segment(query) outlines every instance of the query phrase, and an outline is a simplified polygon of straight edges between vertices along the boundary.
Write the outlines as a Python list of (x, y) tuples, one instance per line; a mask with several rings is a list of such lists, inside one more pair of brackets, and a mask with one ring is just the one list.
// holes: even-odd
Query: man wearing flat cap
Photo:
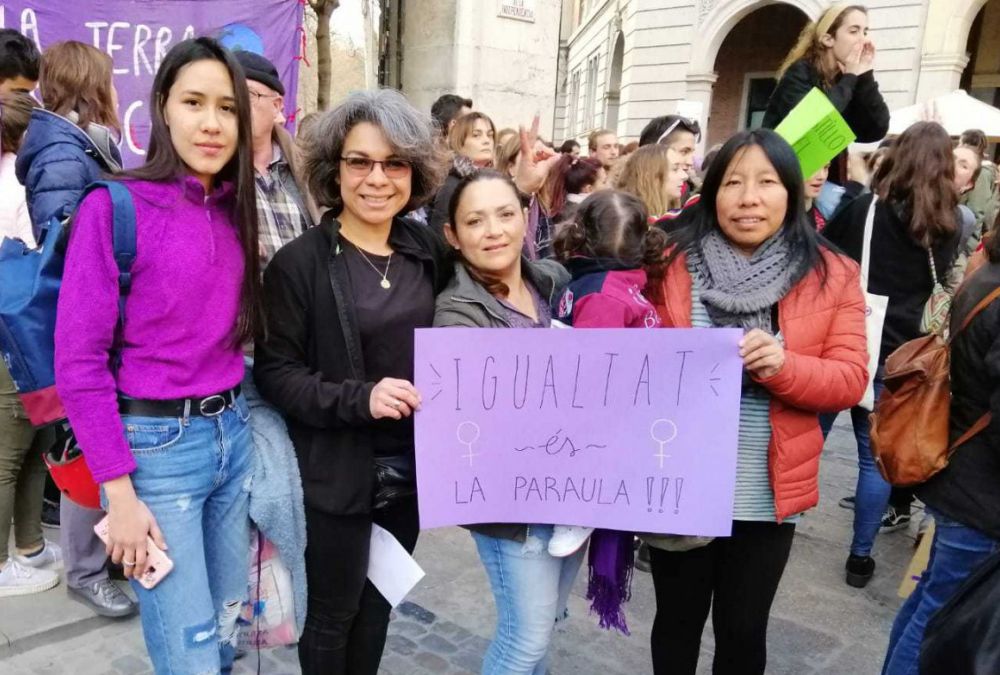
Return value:
[(242, 67), (246, 76), (250, 99), (255, 180), (259, 225), (259, 237), (262, 270), (280, 248), (297, 237), (313, 224), (308, 195), (297, 169), (296, 152), (292, 139), (283, 126), (285, 119), (283, 114), (285, 89), (279, 78), (276, 68), (267, 58), (255, 53), (241, 50), (235, 52), (235, 57)]

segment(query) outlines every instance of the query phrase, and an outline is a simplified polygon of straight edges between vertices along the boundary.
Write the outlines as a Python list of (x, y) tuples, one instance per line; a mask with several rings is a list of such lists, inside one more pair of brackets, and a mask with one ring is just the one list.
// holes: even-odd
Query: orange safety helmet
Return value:
[(64, 423), (57, 428), (57, 440), (44, 454), (43, 458), (53, 480), (61, 493), (80, 506), (92, 509), (101, 509), (99, 488), (86, 464), (82, 451), (76, 443), (75, 434)]

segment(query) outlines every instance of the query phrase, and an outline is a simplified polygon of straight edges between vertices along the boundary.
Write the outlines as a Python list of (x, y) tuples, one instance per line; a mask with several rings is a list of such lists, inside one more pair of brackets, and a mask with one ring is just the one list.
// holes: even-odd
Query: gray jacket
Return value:
[(259, 531), (275, 546), (292, 579), (293, 593), (292, 599), (296, 622), (296, 638), (301, 637), (305, 623), (307, 604), (307, 585), (305, 568), (306, 528), (302, 482), (294, 448), (281, 413), (261, 397), (253, 380), (250, 363), (242, 384), (242, 389), (251, 411), (250, 422), (254, 453), (249, 512), (250, 518)]
[[(471, 277), (462, 263), (456, 263), (454, 276), (446, 288), (437, 296), (433, 326), (438, 327), (460, 326), (465, 327), (510, 328), (502, 303)], [(551, 305), (559, 295), (570, 279), (570, 275), (563, 266), (552, 260), (531, 261), (522, 257), (522, 274)]]
[[(454, 277), (447, 287), (437, 296), (434, 320), (434, 327), (453, 327), (510, 328), (505, 311), (499, 300), (472, 278), (462, 263), (456, 263)], [(570, 279), (570, 274), (557, 262), (550, 260), (531, 261), (522, 257), (522, 274), (551, 305), (560, 294)], [(523, 524), (498, 523), (469, 526), (470, 530), (486, 536), (525, 542), (528, 526)]]

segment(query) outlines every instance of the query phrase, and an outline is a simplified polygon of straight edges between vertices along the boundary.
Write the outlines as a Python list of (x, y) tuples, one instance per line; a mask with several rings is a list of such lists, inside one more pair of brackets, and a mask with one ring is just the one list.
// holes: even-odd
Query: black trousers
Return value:
[(390, 508), (363, 515), (331, 515), (306, 507), (307, 545), (305, 554), (308, 589), (307, 617), (298, 652), (303, 675), (377, 675), (386, 639), (391, 607), (367, 578), (371, 529), (373, 522), (391, 532), (410, 553), (414, 551), (419, 531), (416, 499), (412, 498)]
[(686, 552), (670, 552), (650, 547), (652, 575), (657, 605), (651, 636), (653, 670), (656, 675), (695, 675), (703, 630), (711, 606), (716, 646), (713, 675), (759, 675), (765, 673), (767, 624), (772, 603), (789, 556), (795, 528), (794, 524), (735, 521), (731, 538), (717, 538), (707, 546)]
[(911, 507), (914, 500), (914, 488), (910, 487), (897, 487), (893, 486), (890, 494), (889, 505), (893, 507), (898, 514), (903, 514), (910, 515), (911, 511)]

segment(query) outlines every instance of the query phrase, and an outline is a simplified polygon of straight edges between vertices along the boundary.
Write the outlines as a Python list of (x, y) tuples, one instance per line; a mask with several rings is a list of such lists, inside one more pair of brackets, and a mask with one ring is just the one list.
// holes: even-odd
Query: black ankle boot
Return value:
[(873, 558), (869, 556), (858, 556), (851, 554), (847, 560), (846, 565), (846, 583), (851, 586), (857, 588), (864, 588), (869, 582), (873, 576), (875, 568), (875, 562)]

